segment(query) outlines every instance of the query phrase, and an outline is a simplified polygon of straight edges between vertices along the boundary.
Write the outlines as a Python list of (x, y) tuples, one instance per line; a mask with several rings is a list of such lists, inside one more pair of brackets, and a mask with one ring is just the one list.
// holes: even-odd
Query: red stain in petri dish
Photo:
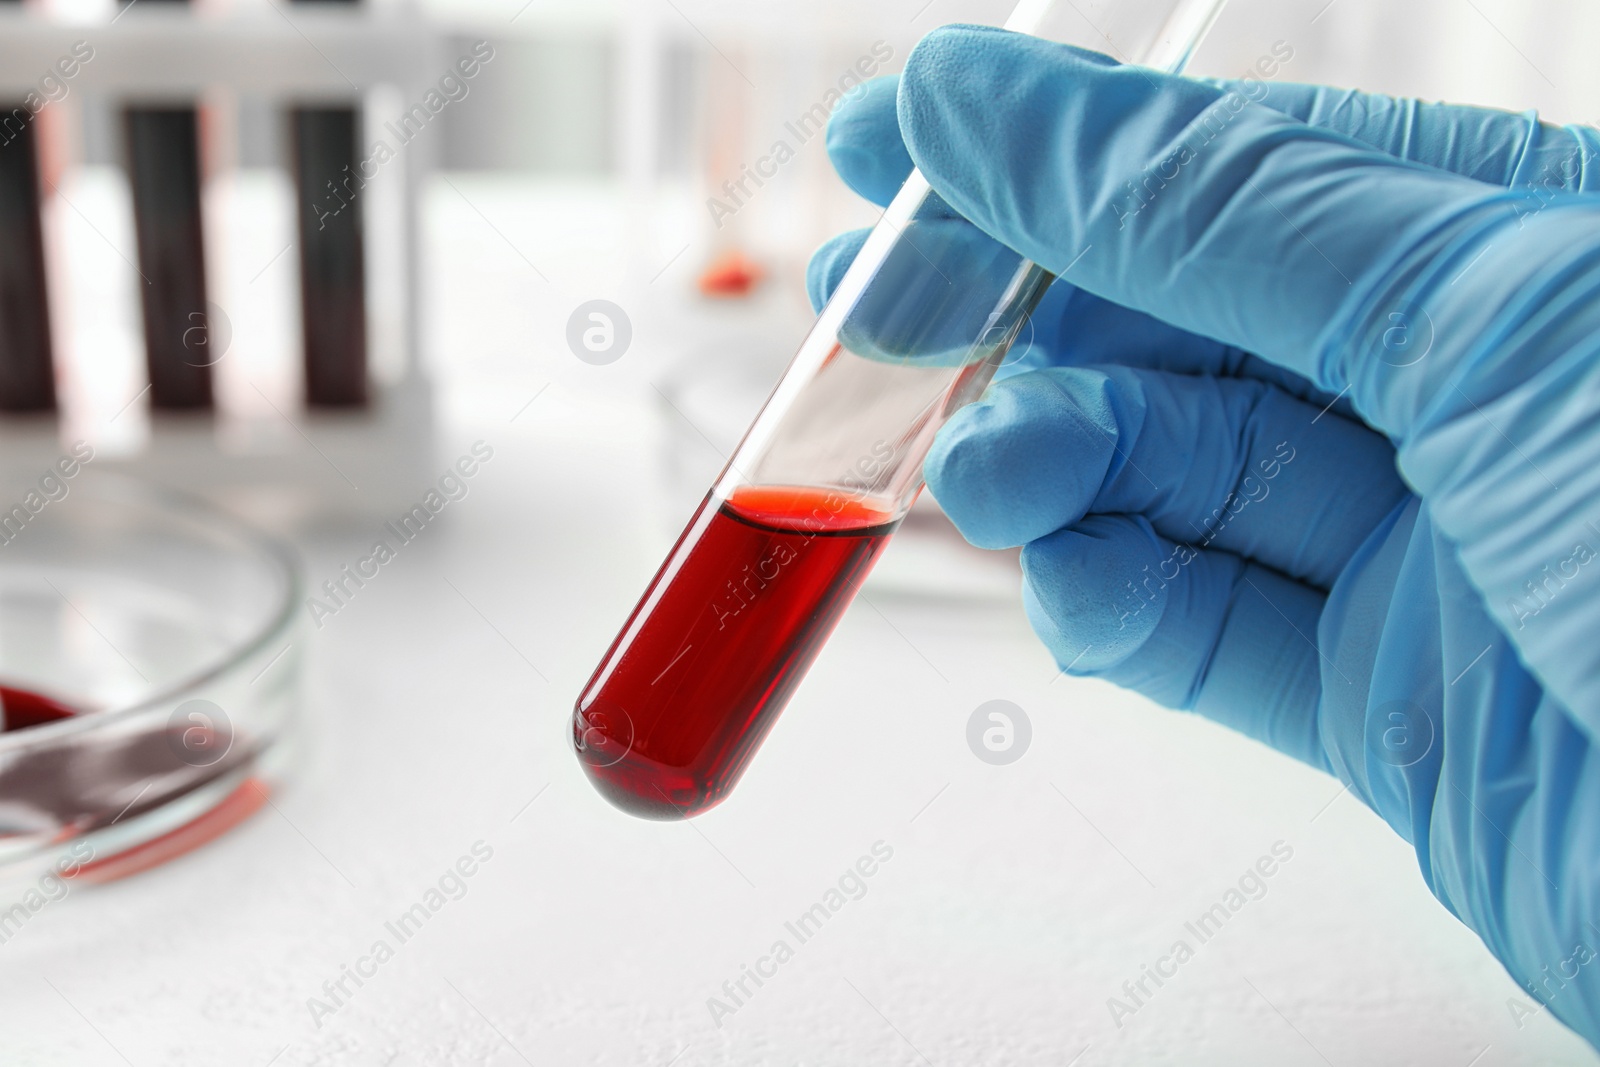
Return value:
[(117, 880), (152, 869), (209, 843), (248, 819), (270, 801), (269, 785), (253, 776), (242, 782), (217, 804), (191, 820), (163, 834), (106, 857), (85, 863), (69, 876), (88, 883), (101, 884)]
[(70, 718), (77, 714), (76, 709), (56, 700), (31, 691), (9, 686), (0, 685), (0, 729), (9, 732)]
[[(57, 842), (130, 820), (199, 791), (220, 785), (228, 791), (189, 820), (159, 834), (62, 870), (62, 876), (99, 884), (143, 872), (207, 844), (250, 817), (268, 802), (271, 785), (257, 776), (246, 777), (230, 788), (224, 784), (248, 765), (254, 754), (248, 741), (228, 734), (221, 737), (226, 749), (215, 761), (191, 762), (192, 750), (182, 739), (183, 724), (129, 732), (90, 731), (23, 749), (0, 769), (0, 839), (26, 834), (53, 836)], [(0, 723), (7, 734), (84, 715), (83, 710), (30, 690), (0, 684)]]
[(739, 778), (855, 594), (899, 522), (881, 509), (846, 493), (819, 488), (758, 486), (738, 488), (725, 503), (708, 498), (689, 524), (579, 698), (573, 717), (573, 743), (596, 788), (618, 808), (646, 819), (680, 819), (700, 814), (723, 799)]

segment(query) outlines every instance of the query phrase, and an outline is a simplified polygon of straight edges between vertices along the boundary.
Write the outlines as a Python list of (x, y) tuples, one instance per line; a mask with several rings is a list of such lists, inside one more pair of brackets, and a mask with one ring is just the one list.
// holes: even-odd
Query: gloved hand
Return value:
[[(833, 118), (827, 143), (838, 170), (856, 190), (884, 204), (914, 162), (947, 202), (980, 228), (1063, 277), (1041, 305), (1023, 366), (946, 425), (925, 465), (930, 488), (966, 538), (983, 547), (1023, 546), (1024, 600), (1034, 627), (1064, 669), (1131, 687), (1168, 706), (1197, 711), (1336, 775), (1414, 845), (1426, 883), (1539, 1001), (1594, 1043), (1600, 1043), (1600, 550), (1600, 204), (1595, 131), (1542, 125), (1532, 116), (1411, 102), (1314, 87), (1203, 82), (1123, 67), (1100, 55), (981, 27), (935, 31), (910, 54), (904, 76), (872, 83)], [(849, 234), (819, 252), (808, 279), (819, 304), (861, 244)]]

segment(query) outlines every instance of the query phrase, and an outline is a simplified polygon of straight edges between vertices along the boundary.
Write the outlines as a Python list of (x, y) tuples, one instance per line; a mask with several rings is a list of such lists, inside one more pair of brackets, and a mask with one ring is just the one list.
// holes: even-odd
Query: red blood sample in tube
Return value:
[(725, 503), (709, 497), (692, 519), (580, 697), (573, 718), (574, 746), (593, 783), (615, 806), (643, 818), (684, 819), (714, 807), (736, 783), (899, 523), (890, 514), (845, 492), (817, 488), (748, 486), (736, 489)]

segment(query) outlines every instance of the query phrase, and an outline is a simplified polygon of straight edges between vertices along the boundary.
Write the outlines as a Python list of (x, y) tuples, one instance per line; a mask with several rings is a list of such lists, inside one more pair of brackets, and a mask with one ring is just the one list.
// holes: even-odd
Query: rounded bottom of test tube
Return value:
[[(653, 821), (679, 821), (697, 816), (717, 805), (722, 796), (711, 796), (708, 789), (697, 786), (690, 789), (661, 788), (662, 776), (651, 770), (637, 776), (612, 773), (584, 764), (586, 773), (597, 791), (614, 807), (632, 816)], [(644, 784), (631, 778), (643, 779)]]
[(586, 774), (597, 791), (617, 809), (639, 818), (657, 821), (674, 821), (692, 818), (714, 807), (728, 792), (684, 768), (665, 766), (635, 750), (632, 723), (622, 708), (593, 706), (575, 709), (572, 722), (574, 750)]

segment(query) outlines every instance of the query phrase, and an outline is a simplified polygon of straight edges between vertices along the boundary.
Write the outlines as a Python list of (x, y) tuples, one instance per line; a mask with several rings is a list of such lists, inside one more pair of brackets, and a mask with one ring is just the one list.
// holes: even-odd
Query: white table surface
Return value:
[[(1428, 895), (1409, 847), (1333, 780), (1210, 724), (1093, 683), (1059, 677), (1012, 598), (940, 600), (876, 584), (848, 615), (731, 800), (692, 824), (646, 824), (613, 811), (589, 787), (563, 737), (572, 701), (694, 501), (661, 480), (663, 441), (676, 439), (648, 385), (666, 340), (688, 330), (683, 274), (665, 294), (635, 297), (639, 350), (614, 368), (585, 368), (560, 349), (559, 325), (577, 298), (611, 292), (580, 276), (545, 294), (462, 206), (442, 208), (433, 343), (442, 354), (438, 471), (481, 437), (496, 451), (460, 501), (309, 640), (301, 760), (277, 803), (211, 846), (126, 882), (77, 890), (0, 947), (0, 1061), (9, 1064), (447, 1065), (1002, 1064), (1432, 1065), (1595, 1064), (1600, 1058), (1548, 1016), (1516, 1025), (1507, 1001), (1528, 1002), (1476, 939)], [(1158, 957), (1277, 841), (1294, 857), (1134, 1015), (1114, 1024), (1107, 1001)], [(315, 1020), (307, 1002), (357, 960), (478, 841), (493, 858), (330, 1017)], [(1018, 764), (991, 768), (968, 751), (964, 729), (974, 707), (997, 697), (1017, 702), (1033, 721), (1033, 746)], [(880, 840), (893, 857), (804, 945), (784, 930)], [(706, 1002), (783, 937), (796, 951), (744, 1006), (715, 1026)], [(307, 574), (315, 584), (366, 549), (377, 520), (306, 537)], [(468, 185), (475, 202), (521, 243), (505, 192)], [(681, 483), (709, 477), (720, 461), (708, 444)], [(702, 336), (749, 325), (703, 315)], [(513, 424), (509, 416), (545, 383), (550, 386)], [(486, 326), (478, 311), (519, 304)]]

